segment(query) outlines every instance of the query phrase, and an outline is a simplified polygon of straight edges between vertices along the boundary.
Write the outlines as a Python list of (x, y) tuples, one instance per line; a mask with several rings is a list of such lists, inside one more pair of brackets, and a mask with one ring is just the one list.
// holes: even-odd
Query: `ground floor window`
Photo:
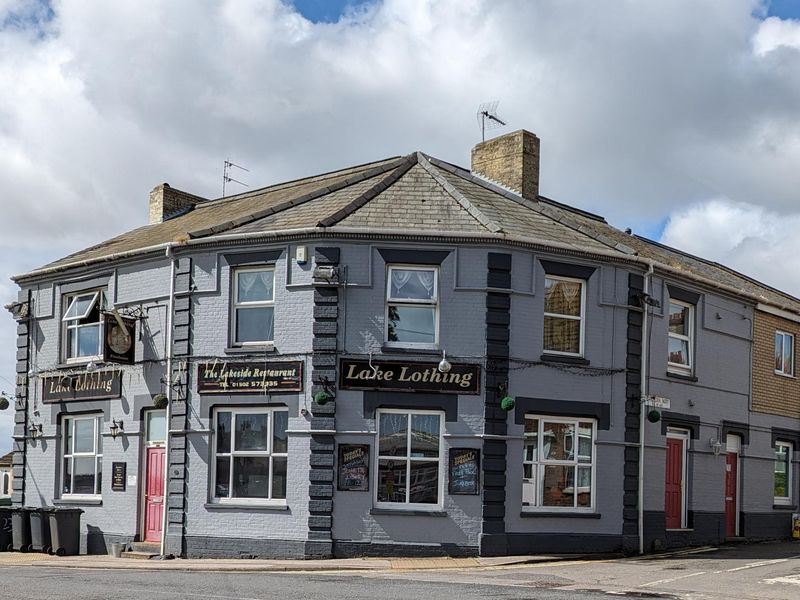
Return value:
[(376, 505), (392, 507), (416, 507), (429, 508), (442, 505), (443, 488), (442, 461), (442, 437), (443, 415), (439, 412), (427, 411), (381, 410), (377, 414), (378, 428), (378, 444)]
[(523, 466), (522, 506), (530, 509), (545, 508), (549, 510), (589, 510), (594, 507), (593, 488), (595, 460), (594, 451), (595, 424), (594, 420), (528, 415), (525, 419)]
[(792, 486), (791, 466), (792, 454), (792, 443), (777, 441), (774, 448), (775, 453), (774, 470), (774, 500), (775, 504), (792, 504), (792, 496), (791, 492)]
[(287, 437), (288, 411), (284, 408), (248, 407), (219, 409), (215, 411), (214, 427), (215, 435), (214, 478), (213, 493), (215, 501), (242, 501), (246, 502), (285, 501), (287, 486), (288, 441)]
[(62, 453), (63, 461), (62, 484), (62, 496), (97, 496), (101, 494), (102, 480), (102, 438), (100, 434), (101, 417), (94, 415), (67, 417), (63, 419), (63, 438)]

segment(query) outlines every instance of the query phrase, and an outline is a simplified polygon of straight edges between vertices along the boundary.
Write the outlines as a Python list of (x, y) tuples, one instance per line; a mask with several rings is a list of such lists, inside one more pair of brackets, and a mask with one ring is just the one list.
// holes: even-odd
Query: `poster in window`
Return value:
[(341, 491), (369, 491), (369, 445), (364, 445), (343, 444), (339, 445), (337, 489)]
[(480, 450), (473, 448), (452, 448), (449, 453), (449, 493), (452, 495), (479, 495), (480, 467)]

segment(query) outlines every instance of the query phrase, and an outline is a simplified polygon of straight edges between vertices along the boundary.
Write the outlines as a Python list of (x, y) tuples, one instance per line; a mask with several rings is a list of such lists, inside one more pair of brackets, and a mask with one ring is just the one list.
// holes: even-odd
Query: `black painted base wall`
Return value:
[(453, 544), (442, 544), (430, 545), (378, 543), (351, 541), (334, 541), (334, 557), (339, 558), (375, 557), (478, 557), (478, 547)]
[(481, 546), (482, 554), (493, 556), (497, 554), (484, 553), (484, 548), (501, 547), (507, 549), (507, 555), (521, 555), (551, 553), (556, 554), (613, 553), (623, 552), (623, 537), (619, 535), (554, 533), (507, 533), (490, 536), (482, 536)]
[(783, 539), (791, 536), (791, 519), (792, 511), (784, 512), (756, 513), (741, 513), (740, 524), (740, 529), (742, 536), (754, 540)]
[(229, 538), (197, 536), (185, 536), (186, 558), (249, 558), (272, 559), (292, 559), (315, 558), (313, 554), (307, 557), (306, 548), (307, 540), (255, 539)]

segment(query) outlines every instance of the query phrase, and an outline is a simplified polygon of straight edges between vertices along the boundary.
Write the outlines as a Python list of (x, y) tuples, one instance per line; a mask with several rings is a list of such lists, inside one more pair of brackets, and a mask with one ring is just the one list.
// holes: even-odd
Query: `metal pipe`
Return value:
[(645, 406), (644, 402), (648, 393), (648, 376), (650, 347), (649, 342), (649, 326), (648, 319), (650, 311), (649, 306), (644, 300), (649, 296), (651, 289), (651, 278), (655, 268), (651, 262), (644, 276), (643, 291), (645, 295), (643, 302), (643, 314), (640, 386), (640, 416), (638, 476), (638, 518), (639, 554), (644, 554), (644, 470), (645, 448)]
[(160, 545), (160, 555), (165, 557), (167, 527), (168, 523), (169, 469), (171, 418), (171, 408), (173, 392), (172, 382), (173, 324), (175, 290), (176, 262), (171, 244), (166, 249), (166, 255), (170, 260), (170, 285), (167, 320), (166, 353), (166, 367), (167, 385), (166, 389), (167, 403), (165, 411), (165, 419), (166, 423), (164, 469), (162, 504), (162, 527)]

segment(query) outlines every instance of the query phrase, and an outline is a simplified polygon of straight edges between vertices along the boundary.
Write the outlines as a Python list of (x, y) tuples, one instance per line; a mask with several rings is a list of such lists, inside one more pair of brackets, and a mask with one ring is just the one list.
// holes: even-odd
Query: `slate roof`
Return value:
[(135, 253), (175, 241), (198, 240), (210, 241), (233, 234), (253, 235), (293, 230), (342, 231), (404, 231), (440, 237), (447, 234), (503, 237), (624, 260), (637, 256), (654, 261), (675, 273), (707, 284), (715, 282), (759, 300), (800, 314), (800, 300), (712, 261), (705, 260), (616, 229), (599, 216), (541, 197), (533, 201), (477, 176), (462, 168), (418, 152), (271, 186), (234, 196), (200, 202), (192, 210), (157, 224), (144, 226), (68, 256), (15, 279), (19, 279), (88, 262), (106, 260), (117, 254)]
[(14, 452), (8, 452), (8, 453), (0, 457), (0, 466), (7, 467), (12, 465), (13, 453)]

